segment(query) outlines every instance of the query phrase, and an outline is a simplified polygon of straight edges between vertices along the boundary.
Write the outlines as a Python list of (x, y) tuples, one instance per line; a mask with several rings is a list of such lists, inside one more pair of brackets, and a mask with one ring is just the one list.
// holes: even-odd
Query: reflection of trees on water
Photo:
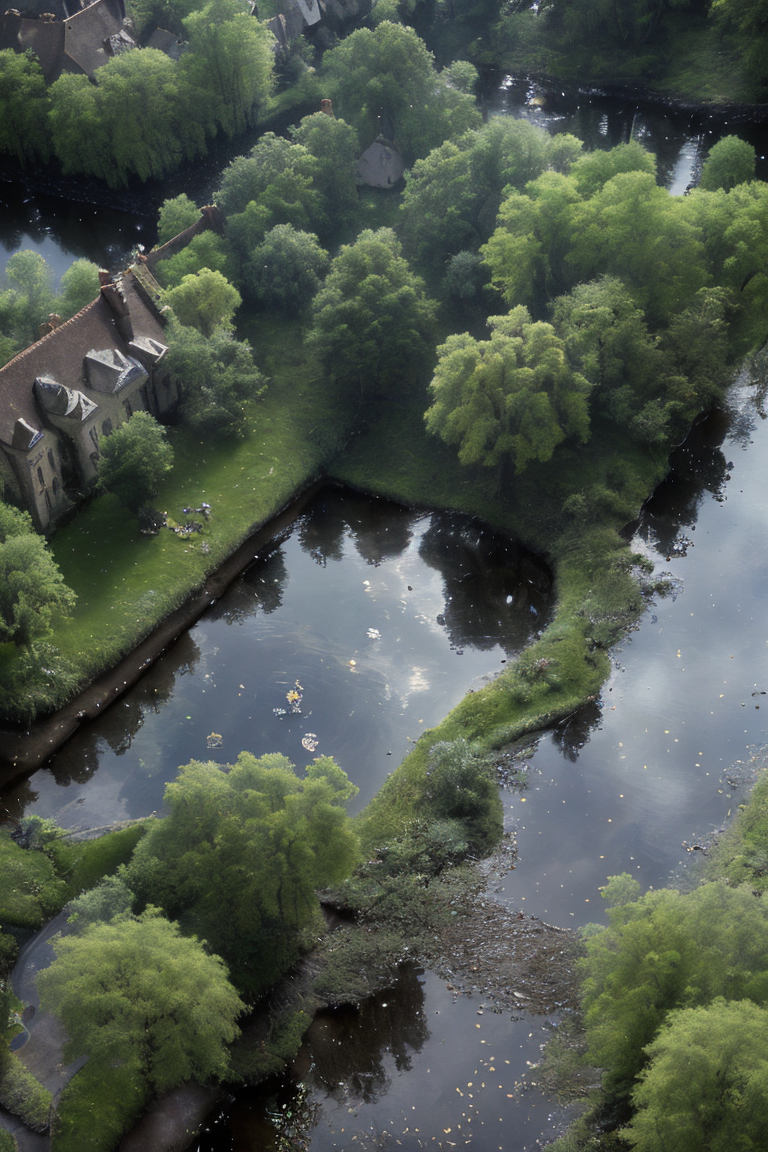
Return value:
[(679, 538), (681, 529), (694, 526), (706, 492), (719, 500), (724, 499), (724, 487), (730, 476), (728, 463), (721, 447), (730, 423), (730, 416), (722, 410), (716, 410), (693, 428), (683, 444), (672, 452), (670, 459), (670, 474), (658, 487), (643, 509), (636, 534), (665, 557), (682, 550)]
[(420, 969), (405, 966), (394, 987), (372, 997), (358, 1008), (344, 1008), (319, 1013), (308, 1032), (296, 1063), (296, 1070), (302, 1079), (332, 1098), (346, 1102), (372, 1103), (388, 1090), (393, 1068), (399, 1073), (410, 1070), (413, 1052), (419, 1052), (430, 1036), (425, 1015), (423, 989), (418, 979)]
[(342, 560), (345, 538), (350, 537), (362, 559), (372, 566), (378, 566), (386, 559), (401, 555), (407, 548), (412, 538), (412, 529), (416, 514), (395, 504), (329, 488), (318, 495), (299, 524), (297, 538), (301, 546), (318, 564), (325, 566), (328, 561)]
[(548, 607), (549, 573), (514, 542), (484, 527), (476, 521), (447, 514), (435, 514), (421, 541), (419, 552), (425, 563), (442, 575), (445, 591), (445, 609), (441, 619), (453, 644), (458, 647), (468, 645), (487, 651), (499, 643), (507, 652), (518, 651), (529, 642), (533, 630), (539, 626)]
[(208, 619), (215, 621), (222, 620), (228, 624), (242, 624), (260, 610), (268, 615), (282, 606), (284, 592), (289, 576), (282, 547), (278, 547), (261, 556), (238, 578), (225, 594), (208, 612)]
[(552, 729), (552, 741), (566, 759), (573, 763), (577, 761), (580, 751), (589, 741), (592, 731), (600, 725), (602, 718), (602, 709), (598, 701), (593, 701), (581, 707)]

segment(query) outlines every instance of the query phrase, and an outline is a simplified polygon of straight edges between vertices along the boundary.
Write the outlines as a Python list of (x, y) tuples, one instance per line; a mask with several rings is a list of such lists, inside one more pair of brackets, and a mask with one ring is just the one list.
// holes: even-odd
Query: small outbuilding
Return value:
[(358, 183), (374, 187), (385, 188), (394, 187), (403, 175), (404, 167), (401, 155), (398, 149), (383, 137), (379, 137), (360, 157), (357, 164), (357, 179)]

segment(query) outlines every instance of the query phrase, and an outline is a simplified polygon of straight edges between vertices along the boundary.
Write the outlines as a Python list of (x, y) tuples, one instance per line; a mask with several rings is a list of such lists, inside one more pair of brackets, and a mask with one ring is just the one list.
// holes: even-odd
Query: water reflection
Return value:
[[(333, 755), (360, 788), (357, 805), (366, 803), (424, 729), (438, 721), (467, 692), (498, 672), (511, 653), (521, 650), (546, 619), (549, 575), (539, 562), (469, 519), (428, 515), (330, 488), (321, 493), (277, 546), (273, 543), (185, 637), (148, 671), (141, 684), (71, 740), (32, 780), (32, 792), (19, 786), (5, 800), (16, 816), (25, 808), (83, 827), (100, 827), (112, 819), (134, 818), (162, 808), (164, 786), (189, 759), (209, 759), (212, 734), (217, 734), (215, 758), (227, 762), (245, 748), (257, 754), (280, 751), (301, 768), (312, 753)], [(285, 698), (298, 680), (302, 686), (300, 707), (290, 709)]]

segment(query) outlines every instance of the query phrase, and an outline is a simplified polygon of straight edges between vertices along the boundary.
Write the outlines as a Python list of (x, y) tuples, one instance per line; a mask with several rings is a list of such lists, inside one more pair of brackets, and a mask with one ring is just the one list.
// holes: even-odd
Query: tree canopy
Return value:
[(171, 814), (154, 825), (138, 845), (125, 877), (141, 902), (157, 904), (187, 928), (201, 935), (228, 962), (237, 986), (257, 996), (297, 958), (301, 928), (310, 922), (319, 907), (314, 890), (345, 877), (357, 861), (358, 843), (343, 805), (357, 790), (329, 756), (313, 760), (302, 780), (286, 757), (274, 753), (258, 758), (243, 752), (227, 772), (217, 764), (194, 761), (180, 769), (177, 779), (166, 787), (165, 800)]
[(362, 231), (353, 244), (343, 246), (332, 262), (329, 273), (313, 304), (309, 341), (318, 351), (330, 376), (344, 386), (358, 390), (360, 395), (395, 394), (412, 384), (430, 351), (429, 339), (433, 320), (432, 304), (426, 299), (422, 281), (414, 275), (402, 253), (401, 245), (391, 228)]
[(244, 270), (247, 291), (263, 308), (280, 312), (296, 314), (308, 309), (328, 268), (329, 257), (314, 234), (295, 229), (291, 224), (277, 225), (266, 234), (262, 243), (256, 247)]
[(127, 1065), (148, 1082), (154, 1092), (162, 1093), (191, 1078), (203, 1081), (224, 1076), (228, 1065), (227, 1045), (239, 1034), (235, 1021), (244, 1009), (219, 957), (208, 954), (196, 938), (182, 935), (179, 928), (150, 909), (138, 918), (121, 916), (107, 923), (93, 923), (76, 935), (55, 938), (56, 960), (36, 977), (42, 1007), (60, 1017), (68, 1035), (68, 1059), (87, 1053), (92, 1066)]
[(121, 503), (132, 511), (137, 511), (154, 496), (161, 480), (173, 466), (173, 450), (167, 442), (165, 431), (149, 413), (139, 411), (100, 441), (99, 486), (102, 491), (113, 492)]
[(702, 168), (700, 183), (701, 188), (711, 191), (722, 189), (727, 192), (736, 186), (753, 180), (755, 176), (756, 154), (754, 147), (736, 136), (731, 135), (722, 138), (712, 147)]
[(200, 218), (200, 212), (195, 203), (187, 194), (182, 193), (174, 197), (165, 199), (160, 208), (158, 219), (158, 245), (164, 244), (195, 223)]
[(50, 105), (49, 93), (38, 60), (29, 55), (7, 48), (0, 51), (0, 153), (12, 154), (19, 163), (48, 161), (50, 154), (50, 136), (47, 122)]
[(184, 275), (178, 285), (164, 291), (163, 302), (171, 308), (181, 325), (197, 328), (204, 336), (210, 337), (216, 329), (230, 330), (234, 313), (242, 301), (240, 294), (221, 272), (204, 267), (198, 272)]
[(211, 437), (223, 436), (244, 437), (246, 430), (245, 403), (263, 394), (267, 381), (254, 362), (250, 344), (246, 341), (238, 341), (229, 333), (218, 328), (208, 339), (197, 329), (174, 323), (167, 330), (169, 349), (166, 359), (166, 367), (172, 378), (178, 382), (182, 390), (181, 415), (184, 422), (194, 429)]
[(638, 1152), (657, 1152), (660, 1146), (659, 1133), (663, 1133), (664, 1152), (691, 1152), (692, 1148), (708, 1152), (756, 1152), (765, 1147), (766, 1119), (768, 1115), (768, 1010), (747, 1000), (731, 1002), (720, 996), (708, 1005), (672, 1011), (654, 1041), (645, 1049), (649, 1061), (631, 1098), (637, 1111), (621, 1135)]
[(671, 1011), (707, 1005), (720, 995), (732, 1000), (751, 1000), (763, 1006), (768, 1000), (768, 909), (747, 889), (729, 887), (720, 882), (706, 884), (685, 895), (669, 888), (648, 893), (638, 901), (613, 908), (609, 914), (610, 926), (587, 941), (587, 955), (583, 963), (583, 1000), (589, 1059), (604, 1070), (603, 1085), (612, 1098), (628, 1099), (648, 1059), (646, 1051)]
[(521, 305), (505, 316), (489, 318), (491, 338), (481, 342), (468, 334), (452, 335), (438, 350), (438, 362), (431, 385), (433, 403), (424, 416), (428, 430), (457, 448), (460, 462), (465, 465), (478, 464), (499, 469), (510, 463), (518, 474), (533, 460), (548, 461), (559, 443), (571, 436), (584, 442), (589, 438), (588, 381), (569, 366), (563, 344), (550, 324), (532, 321), (527, 309)]
[(0, 502), (0, 644), (11, 643), (17, 647), (27, 646), (48, 634), (53, 619), (59, 614), (67, 615), (72, 609), (76, 598), (74, 592), (66, 586), (62, 575), (43, 538), (35, 533), (29, 515)]

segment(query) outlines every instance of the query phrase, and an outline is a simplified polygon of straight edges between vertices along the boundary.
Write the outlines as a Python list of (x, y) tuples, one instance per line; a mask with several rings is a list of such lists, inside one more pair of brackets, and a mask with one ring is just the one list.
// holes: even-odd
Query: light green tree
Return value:
[(202, 268), (200, 272), (184, 275), (177, 287), (166, 290), (163, 294), (163, 302), (171, 308), (180, 324), (197, 328), (205, 336), (211, 336), (216, 329), (230, 330), (234, 313), (242, 301), (240, 294), (219, 271)]
[(757, 1152), (765, 1147), (768, 1106), (768, 1010), (747, 1000), (732, 1002), (719, 997), (709, 1005), (672, 1011), (654, 1041), (645, 1049), (649, 1063), (631, 1097), (637, 1112), (620, 1134), (638, 1152), (690, 1152), (693, 1148), (702, 1152)]
[(357, 133), (354, 128), (343, 120), (319, 112), (305, 117), (290, 133), (294, 143), (303, 146), (317, 162), (312, 175), (312, 189), (324, 197), (326, 215), (331, 231), (350, 224), (356, 216), (358, 201), (356, 174), (356, 164), (360, 151)]
[(731, 135), (722, 138), (710, 150), (702, 169), (700, 185), (703, 189), (711, 191), (722, 189), (728, 192), (735, 186), (752, 181), (755, 177), (756, 155), (754, 147), (736, 136)]
[(30, 343), (36, 339), (39, 324), (48, 317), (53, 308), (54, 301), (53, 282), (54, 278), (53, 271), (40, 253), (26, 249), (14, 253), (8, 260), (5, 267), (5, 278), (10, 289), (14, 294), (11, 307), (17, 335), (24, 343)]
[(200, 218), (200, 212), (195, 203), (186, 193), (182, 193), (177, 196), (164, 200), (160, 208), (158, 219), (158, 245), (161, 246), (195, 223)]
[(150, 829), (137, 848), (125, 876), (141, 902), (155, 903), (205, 939), (228, 962), (237, 986), (256, 997), (297, 959), (302, 928), (312, 921), (318, 909), (316, 889), (346, 877), (357, 861), (359, 846), (343, 804), (357, 790), (331, 758), (319, 757), (308, 767), (302, 780), (285, 756), (274, 754), (258, 758), (243, 752), (228, 772), (213, 763), (190, 762), (166, 789), (165, 800), (171, 814)]
[(219, 957), (208, 954), (196, 938), (181, 935), (179, 928), (150, 909), (138, 918), (120, 917), (108, 923), (94, 923), (77, 935), (55, 938), (56, 960), (36, 977), (42, 1007), (60, 1018), (68, 1035), (67, 1055), (70, 1060), (85, 1053), (92, 1067), (123, 1065), (145, 1080), (154, 1092), (163, 1093), (186, 1080), (208, 1081), (223, 1077), (228, 1067), (227, 1045), (238, 1035), (236, 1020), (244, 1008)]
[(433, 320), (433, 306), (425, 296), (422, 282), (411, 270), (393, 230), (382, 227), (376, 231), (364, 230), (352, 245), (345, 245), (334, 259), (327, 277), (314, 302), (309, 342), (318, 352), (330, 377), (361, 396), (394, 395), (412, 385), (430, 352), (430, 336)]
[(135, 513), (156, 494), (160, 481), (172, 469), (173, 451), (166, 439), (165, 431), (149, 413), (140, 411), (133, 414), (130, 419), (100, 441), (99, 488), (103, 491), (112, 492), (124, 506)]
[(47, 162), (52, 151), (47, 121), (50, 104), (48, 91), (38, 60), (8, 48), (0, 51), (0, 153), (11, 155), (22, 165), (31, 162)]
[(219, 272), (229, 283), (235, 280), (237, 273), (237, 263), (228, 240), (209, 229), (191, 238), (190, 242), (176, 254), (160, 261), (155, 266), (155, 275), (159, 283), (166, 288), (177, 288), (186, 276), (195, 275), (205, 270)]
[(602, 189), (609, 180), (620, 174), (631, 172), (644, 172), (655, 177), (656, 173), (656, 162), (654, 156), (637, 141), (632, 140), (607, 150), (597, 148), (578, 157), (570, 169), (581, 197), (589, 199)]
[(54, 310), (64, 319), (71, 317), (98, 297), (100, 286), (98, 265), (86, 259), (80, 259), (73, 262), (61, 278), (58, 295), (53, 305)]
[(610, 1099), (628, 1099), (648, 1059), (645, 1050), (674, 1009), (707, 1005), (718, 996), (764, 1004), (768, 1001), (768, 909), (746, 889), (710, 882), (687, 894), (668, 889), (650, 892), (636, 902), (616, 907), (609, 912), (610, 927), (587, 940), (582, 999), (590, 1062), (604, 1069), (603, 1086)]
[(532, 322), (527, 309), (520, 305), (506, 316), (490, 318), (491, 338), (481, 342), (468, 334), (452, 335), (438, 350), (438, 363), (430, 386), (434, 402), (425, 415), (427, 429), (457, 449), (460, 463), (497, 468), (502, 484), (506, 468), (511, 465), (520, 474), (532, 460), (548, 461), (558, 445), (570, 436), (583, 442), (589, 438), (588, 381), (570, 368), (563, 345), (550, 324)]

